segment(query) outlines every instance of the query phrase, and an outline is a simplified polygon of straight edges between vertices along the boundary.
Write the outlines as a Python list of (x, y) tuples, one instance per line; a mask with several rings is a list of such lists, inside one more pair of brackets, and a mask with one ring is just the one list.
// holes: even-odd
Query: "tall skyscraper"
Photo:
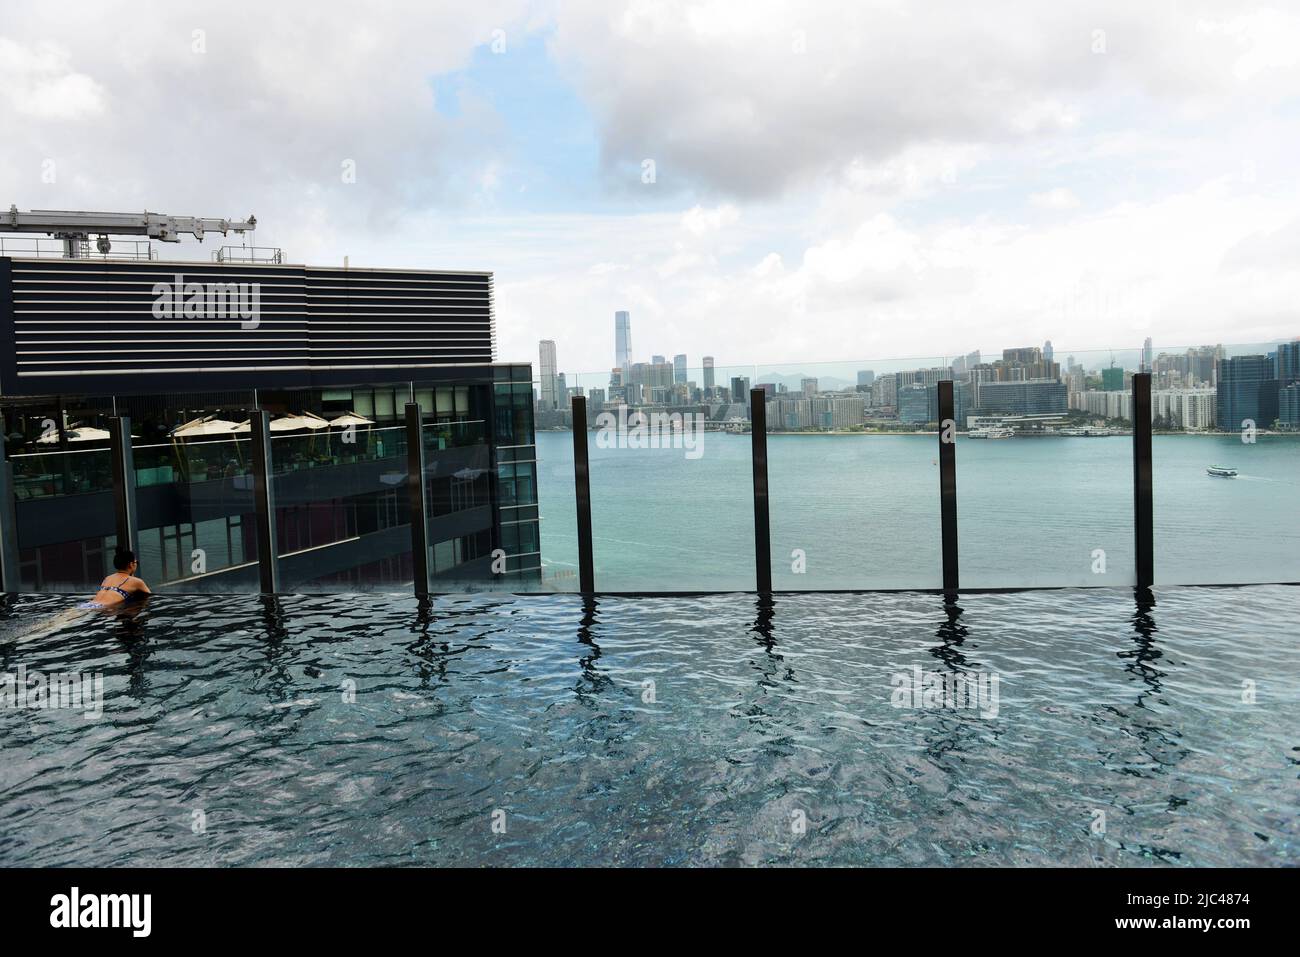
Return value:
[(1043, 348), (1043, 354), (1044, 362), (1049, 366), (1054, 360), (1054, 352), (1051, 340), (1047, 340)]
[(1251, 355), (1219, 360), (1217, 370), (1217, 397), (1216, 424), (1219, 429), (1232, 432), (1242, 429), (1244, 421), (1251, 420), (1260, 429), (1270, 428), (1279, 413), (1279, 383), (1274, 361), (1265, 355)]
[(1280, 387), (1285, 388), (1294, 383), (1300, 382), (1300, 338), (1295, 341), (1280, 343), (1277, 352), (1277, 370)]
[(673, 358), (674, 370), (674, 382), (678, 384), (682, 384), (687, 382), (687, 356), (684, 354), (678, 354)]
[(703, 388), (706, 390), (712, 390), (715, 386), (714, 357), (710, 356), (706, 356), (702, 358), (703, 370)]
[(738, 403), (748, 404), (749, 396), (749, 377), (731, 377), (731, 402)]
[(859, 370), (857, 373), (857, 385), (862, 386), (870, 386), (875, 380), (875, 374), (873, 370)]
[(662, 355), (652, 355), (651, 362), (652, 365), (662, 365), (666, 363), (666, 358)]
[(632, 351), (630, 321), (630, 314), (626, 311), (615, 311), (615, 334), (616, 368), (626, 368), (632, 363)]
[(1152, 371), (1153, 357), (1153, 347), (1151, 338), (1147, 337), (1144, 342), (1142, 353), (1142, 366), (1141, 371), (1148, 372)]
[(558, 392), (556, 343), (552, 340), (541, 340), (539, 344), (540, 362), (540, 404), (542, 409), (555, 409), (560, 407), (560, 396)]

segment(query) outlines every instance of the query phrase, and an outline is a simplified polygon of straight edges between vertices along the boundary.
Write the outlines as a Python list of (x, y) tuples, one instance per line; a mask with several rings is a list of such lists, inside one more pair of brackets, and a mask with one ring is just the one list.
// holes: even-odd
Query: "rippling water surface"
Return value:
[[(779, 596), (766, 607), (753, 596), (581, 600), (572, 596), (469, 596), (426, 603), (392, 595), (158, 599), (132, 624), (106, 619), (57, 624), (68, 597), (14, 597), (0, 612), (0, 671), (103, 673), (105, 708), (97, 721), (72, 710), (0, 709), (0, 865), (86, 865), (581, 865), (871, 864), (1272, 865), (1299, 863), (1300, 659), (1295, 639), (1300, 589), (1277, 586), (1234, 589), (1164, 589), (1150, 606), (1117, 589), (966, 596), (955, 609), (926, 594)], [(895, 707), (894, 678), (920, 673), (982, 673), (998, 677), (998, 710)]]

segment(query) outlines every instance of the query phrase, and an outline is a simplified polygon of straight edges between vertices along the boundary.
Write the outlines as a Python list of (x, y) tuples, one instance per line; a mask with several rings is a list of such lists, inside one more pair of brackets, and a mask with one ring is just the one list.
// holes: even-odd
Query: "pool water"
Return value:
[[(131, 623), (101, 617), (53, 625), (76, 601), (68, 596), (10, 596), (0, 611), (0, 672), (103, 674), (103, 715), (95, 720), (74, 709), (0, 708), (0, 865), (1294, 865), (1300, 862), (1300, 655), (1295, 640), (1300, 587), (1158, 589), (1153, 605), (1124, 590), (1088, 589), (963, 596), (955, 606), (926, 593), (628, 598), (484, 595), (417, 601), (404, 596), (164, 597)], [(967, 675), (974, 702), (911, 693), (909, 681)]]

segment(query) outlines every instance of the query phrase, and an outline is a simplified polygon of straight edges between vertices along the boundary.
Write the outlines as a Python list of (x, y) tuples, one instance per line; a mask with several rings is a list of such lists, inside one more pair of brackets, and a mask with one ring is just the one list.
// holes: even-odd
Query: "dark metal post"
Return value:
[(1151, 375), (1145, 372), (1133, 374), (1131, 405), (1133, 429), (1133, 462), (1134, 468), (1136, 585), (1140, 588), (1150, 588), (1154, 583), (1153, 487)]
[(13, 483), (12, 465), (6, 458), (0, 461), (0, 592), (16, 592), (21, 590), (21, 578), (18, 554), (18, 536), (16, 518), (16, 508)]
[(758, 593), (770, 593), (772, 589), (771, 556), (768, 486), (766, 427), (766, 391), (760, 388), (753, 388), (750, 392), (754, 512), (756, 580), (756, 585)]
[(414, 579), (414, 592), (417, 597), (427, 596), (430, 591), (428, 514), (425, 478), (425, 457), (421, 408), (418, 403), (410, 402), (405, 405), (405, 418), (407, 453), (407, 479)]
[(939, 454), (941, 513), (943, 590), (950, 594), (957, 592), (959, 586), (958, 565), (958, 539), (955, 448), (956, 440), (956, 423), (954, 413), (954, 383), (949, 379), (937, 383), (939, 430)]
[(116, 536), (118, 547), (138, 551), (138, 534), (136, 508), (136, 485), (131, 438), (131, 426), (129, 416), (110, 417), (110, 456), (113, 486)]
[(575, 493), (577, 512), (577, 531), (579, 558), (580, 591), (584, 594), (593, 594), (595, 590), (588, 446), (586, 400), (584, 396), (573, 396), (571, 407), (575, 480)]
[(254, 408), (250, 413), (251, 439), (257, 538), (261, 592), (274, 595), (279, 589), (280, 579), (276, 512), (272, 466), (272, 454), (269, 412)]

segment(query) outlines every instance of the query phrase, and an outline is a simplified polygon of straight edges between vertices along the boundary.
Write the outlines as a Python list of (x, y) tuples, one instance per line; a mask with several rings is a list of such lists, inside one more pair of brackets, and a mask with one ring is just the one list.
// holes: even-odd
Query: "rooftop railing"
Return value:
[[(157, 259), (157, 252), (149, 240), (133, 240), (113, 239), (107, 251), (102, 251), (98, 244), (83, 240), (72, 241), (76, 259), (149, 261)], [(61, 239), (26, 236), (0, 236), (0, 257), (29, 258), (68, 258), (68, 243)]]
[[(1126, 373), (1094, 354), (1077, 353), (1088, 388), (1071, 396), (1065, 413), (1015, 409), (989, 415), (990, 397), (972, 405), (970, 377), (924, 383), (923, 370), (949, 368), (952, 359), (908, 360), (922, 387), (891, 406), (874, 394), (853, 422), (838, 421), (834, 401), (811, 421), (803, 397), (756, 384), (810, 368), (750, 366), (749, 390), (692, 408), (573, 398), (565, 432), (539, 433), (535, 444), (488, 446), (497, 422), (428, 422), (428, 410), (410, 405), (405, 424), (374, 429), (356, 448), (344, 448), (334, 430), (274, 437), (258, 413), (235, 449), (194, 441), (181, 458), (156, 446), (135, 446), (133, 467), (121, 472), (123, 419), (116, 419), (109, 450), (12, 454), (5, 503), (112, 488), (117, 504), (116, 538), (134, 542), (136, 491), (185, 478), (191, 486), (235, 478), (260, 538), (227, 549), (231, 568), (255, 560), (264, 591), (291, 589), (313, 580), (303, 571), (286, 583), (278, 568), (281, 557), (307, 568), (316, 539), (276, 544), (274, 490), (287, 473), (309, 506), (353, 490), (323, 474), (330, 468), (386, 460), (370, 478), (400, 492), (407, 576), (400, 584), (420, 594), (491, 589), (617, 593), (913, 589), (945, 591), (1035, 587), (1300, 582), (1300, 542), (1293, 516), (1300, 493), (1300, 434), (1274, 431), (1281, 422), (1234, 419), (1218, 430), (1214, 386), (1155, 358), (1152, 372)], [(447, 526), (481, 502), (498, 512), (491, 552), (443, 554)], [(855, 394), (845, 381), (858, 362), (830, 364), (805, 376), (809, 397)], [(492, 573), (457, 583), (438, 574), (466, 558), (492, 564)], [(539, 580), (510, 575), (513, 558), (540, 550), (545, 567)], [(1119, 388), (1099, 388), (1102, 369), (1116, 369)], [(1270, 349), (1231, 346), (1229, 356)], [(584, 385), (608, 389), (609, 373)], [(429, 457), (449, 455), (441, 472)], [(452, 504), (441, 514), (434, 495)]]

